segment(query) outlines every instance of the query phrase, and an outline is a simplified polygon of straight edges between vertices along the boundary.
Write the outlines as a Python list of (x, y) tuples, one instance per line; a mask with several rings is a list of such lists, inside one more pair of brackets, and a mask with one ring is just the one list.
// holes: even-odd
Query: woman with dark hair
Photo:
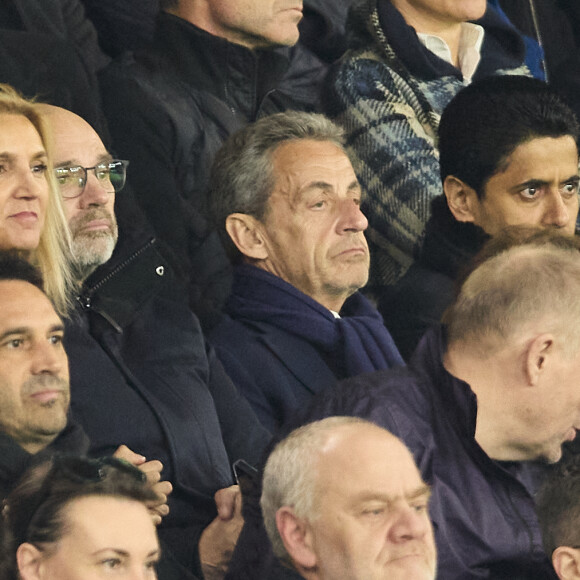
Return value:
[(155, 527), (147, 504), (156, 502), (157, 496), (148, 484), (143, 472), (124, 461), (109, 457), (96, 460), (60, 455), (28, 471), (19, 484), (4, 502), (2, 513), (3, 524), (0, 528), (0, 579), (5, 580), (93, 580), (110, 577), (152, 580), (157, 578), (155, 569), (160, 553)]

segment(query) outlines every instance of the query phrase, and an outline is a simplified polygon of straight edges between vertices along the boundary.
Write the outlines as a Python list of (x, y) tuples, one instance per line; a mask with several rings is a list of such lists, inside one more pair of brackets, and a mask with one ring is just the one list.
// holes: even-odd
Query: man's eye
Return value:
[(3, 345), (11, 349), (16, 349), (22, 346), (24, 341), (22, 340), (24, 339), (11, 339), (5, 343)]
[(412, 506), (415, 511), (419, 513), (423, 513), (423, 512), (427, 511), (428, 507), (427, 503), (421, 503)]
[(110, 169), (108, 164), (104, 165), (100, 165), (95, 168), (95, 173), (97, 177), (97, 179), (101, 181), (109, 178)]
[(64, 185), (73, 181), (74, 177), (69, 169), (60, 168), (55, 171), (57, 180), (60, 185)]
[(62, 344), (63, 340), (63, 336), (61, 335), (52, 335), (54, 336), (50, 336), (49, 341), (50, 343), (55, 345)]
[(579, 187), (579, 183), (577, 182), (567, 182), (562, 189), (562, 193), (567, 196), (573, 196), (573, 195), (578, 193)]
[(534, 199), (538, 197), (540, 190), (539, 188), (530, 186), (520, 191), (520, 196), (521, 194), (523, 198), (528, 199)]

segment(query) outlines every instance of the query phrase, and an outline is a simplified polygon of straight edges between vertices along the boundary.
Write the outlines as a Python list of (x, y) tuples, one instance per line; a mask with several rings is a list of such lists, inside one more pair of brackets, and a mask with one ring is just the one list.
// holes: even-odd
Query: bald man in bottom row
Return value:
[(429, 488), (423, 481), (409, 451), (397, 437), (368, 421), (352, 417), (331, 417), (304, 426), (294, 431), (274, 448), (265, 467), (261, 503), (266, 528), (276, 554), (284, 564), (293, 567), (305, 580), (374, 580), (388, 578), (392, 580), (434, 580), (436, 572), (436, 552), (432, 528), (428, 512)]

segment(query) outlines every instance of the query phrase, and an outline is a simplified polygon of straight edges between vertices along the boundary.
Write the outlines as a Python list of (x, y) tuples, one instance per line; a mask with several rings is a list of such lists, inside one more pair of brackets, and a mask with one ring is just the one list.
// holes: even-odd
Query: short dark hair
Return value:
[(450, 175), (461, 180), (476, 191), (479, 199), (483, 199), (486, 182), (500, 170), (507, 159), (518, 146), (533, 139), (546, 137), (555, 138), (570, 136), (577, 142), (580, 131), (575, 115), (554, 90), (542, 81), (529, 77), (513, 75), (502, 75), (489, 77), (473, 83), (460, 91), (451, 101), (444, 111), (439, 126), (439, 137), (440, 171), (442, 182)]
[(580, 455), (573, 452), (565, 455), (563, 459), (545, 481), (536, 498), (536, 508), (540, 524), (545, 551), (550, 556), (557, 547), (562, 546), (576, 547), (580, 545)]
[(0, 250), (0, 281), (18, 280), (30, 283), (44, 292), (44, 282), (41, 271), (19, 255), (17, 251), (11, 250)]
[(49, 460), (36, 465), (27, 471), (14, 489), (5, 500), (0, 519), (0, 577), (12, 580), (17, 580), (16, 550), (23, 542), (28, 542), (46, 551), (66, 533), (67, 527), (65, 508), (73, 501), (80, 498), (94, 496), (122, 498), (142, 503), (147, 506), (148, 502), (156, 501), (156, 494), (149, 484), (144, 473), (127, 462), (113, 457), (95, 459), (66, 455), (56, 455)]

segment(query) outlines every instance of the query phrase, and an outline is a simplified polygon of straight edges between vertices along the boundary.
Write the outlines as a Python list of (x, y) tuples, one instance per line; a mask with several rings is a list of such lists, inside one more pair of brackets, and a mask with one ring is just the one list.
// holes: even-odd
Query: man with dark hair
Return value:
[(213, 157), (227, 136), (246, 124), (264, 115), (288, 109), (312, 109), (317, 101), (322, 65), (312, 54), (298, 72), (289, 66), (301, 61), (300, 46), (289, 50), (298, 40), (298, 24), (302, 17), (302, 0), (249, 0), (230, 2), (219, 0), (176, 0), (163, 3), (158, 18), (155, 40), (147, 50), (128, 56), (108, 69), (102, 77), (104, 106), (117, 152), (132, 162), (131, 182), (157, 236), (172, 248), (183, 276), (191, 282), (191, 305), (207, 327), (214, 323), (213, 308), (227, 297), (229, 290), (229, 266), (221, 248), (206, 222), (208, 175)]
[(494, 75), (530, 73), (523, 64), (524, 44), (517, 31), (496, 14), (485, 0), (365, 0), (354, 5), (347, 26), (350, 50), (337, 63), (325, 86), (325, 112), (345, 128), (353, 165), (367, 196), (363, 206), (369, 220), (369, 244), (371, 251), (370, 289), (394, 284), (412, 263), (415, 247), (419, 242), (429, 215), (430, 202), (440, 191), (438, 180), (438, 156), (436, 136), (440, 115), (453, 96), (472, 81)]
[(537, 509), (546, 553), (551, 556), (552, 563), (560, 580), (580, 580), (580, 455), (570, 453), (547, 479), (540, 491), (537, 498)]
[(440, 171), (444, 194), (433, 201), (431, 217), (427, 225), (425, 238), (417, 260), (397, 285), (384, 291), (379, 302), (379, 308), (404, 358), (409, 358), (420, 338), (430, 325), (438, 322), (454, 296), (454, 283), (460, 271), (478, 251), (489, 236), (494, 236), (507, 226), (525, 225), (558, 230), (567, 235), (574, 235), (578, 210), (578, 150), (576, 142), (580, 131), (573, 113), (550, 87), (537, 79), (510, 75), (490, 78), (474, 83), (457, 94), (444, 111), (439, 127)]
[(82, 454), (88, 450), (88, 439), (79, 426), (69, 422), (67, 417), (70, 398), (68, 364), (63, 345), (64, 324), (42, 289), (42, 277), (39, 271), (14, 253), (0, 252), (0, 496), (5, 497), (34, 458), (46, 457), (57, 451)]
[(185, 296), (149, 232), (126, 226), (120, 239), (114, 208), (116, 194), (124, 184), (126, 162), (113, 159), (94, 130), (83, 119), (64, 109), (43, 106), (53, 128), (55, 171), (63, 199), (64, 211), (69, 226), (78, 291), (76, 312), (67, 323), (66, 347), (69, 351), (73, 413), (91, 438), (91, 451), (96, 455), (106, 454), (123, 442), (147, 456), (162, 460), (165, 478), (173, 483), (169, 514), (159, 528), (159, 537), (182, 566), (205, 578), (220, 578), (242, 524), (240, 490), (234, 486), (232, 465), (238, 458), (256, 464), (269, 438), (243, 397), (238, 393), (211, 349), (207, 348), (197, 320), (188, 308)]
[(402, 360), (374, 306), (358, 292), (368, 279), (369, 255), (364, 233), (368, 223), (360, 208), (362, 191), (343, 147), (343, 131), (322, 115), (299, 112), (286, 112), (261, 119), (232, 136), (218, 153), (212, 170), (210, 194), (212, 214), (226, 245), (236, 262), (234, 286), (225, 310), (231, 318), (221, 322), (209, 337), (231, 378), (250, 402), (264, 425), (274, 430), (287, 420), (295, 410), (305, 406), (314, 394), (334, 385), (338, 379), (402, 364)]

